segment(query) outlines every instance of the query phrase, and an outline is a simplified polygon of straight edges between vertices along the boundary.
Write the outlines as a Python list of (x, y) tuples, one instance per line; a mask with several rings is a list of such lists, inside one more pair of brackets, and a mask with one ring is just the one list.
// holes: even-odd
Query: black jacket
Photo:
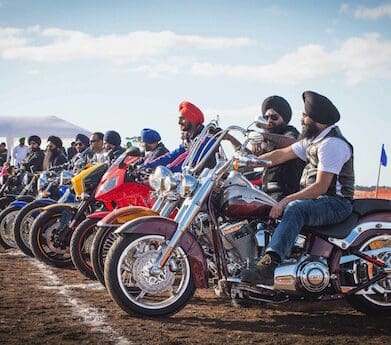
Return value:
[(163, 143), (159, 143), (157, 147), (152, 151), (148, 151), (145, 155), (144, 160), (144, 164), (148, 164), (148, 163), (165, 154), (170, 151), (164, 146), (164, 144)]
[(42, 171), (43, 169), (43, 162), (45, 154), (43, 150), (39, 149), (33, 151), (31, 150), (30, 150), (26, 157), (25, 157), (21, 163), (22, 168), (27, 171), (30, 172), (31, 170), (36, 171)]

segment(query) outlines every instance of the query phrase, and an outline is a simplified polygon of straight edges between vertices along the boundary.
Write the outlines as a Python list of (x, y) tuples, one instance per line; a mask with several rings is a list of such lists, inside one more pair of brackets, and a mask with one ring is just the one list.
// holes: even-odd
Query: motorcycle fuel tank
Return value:
[(241, 220), (251, 218), (264, 218), (268, 217), (271, 207), (276, 202), (263, 192), (263, 191), (238, 185), (234, 185), (225, 189), (221, 198), (221, 203), (220, 205), (222, 214), (228, 218)]

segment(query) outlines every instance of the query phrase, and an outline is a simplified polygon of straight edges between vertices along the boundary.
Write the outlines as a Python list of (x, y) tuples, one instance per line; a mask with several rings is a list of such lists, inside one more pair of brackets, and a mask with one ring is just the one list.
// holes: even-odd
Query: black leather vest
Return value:
[(351, 149), (352, 154), (350, 158), (343, 166), (339, 175), (334, 175), (333, 179), (326, 194), (334, 196), (337, 195), (336, 185), (337, 187), (337, 180), (341, 186), (341, 192), (343, 196), (348, 199), (353, 199), (354, 193), (354, 181), (355, 183), (353, 164), (353, 147), (342, 134), (338, 127), (334, 127), (323, 139), (315, 143), (311, 143), (307, 148), (306, 152), (307, 160), (307, 164), (303, 171), (302, 177), (300, 183), (301, 188), (304, 188), (314, 183), (315, 183), (317, 174), (319, 161), (318, 154), (318, 149), (321, 142), (327, 138), (334, 137), (341, 139), (347, 143)]

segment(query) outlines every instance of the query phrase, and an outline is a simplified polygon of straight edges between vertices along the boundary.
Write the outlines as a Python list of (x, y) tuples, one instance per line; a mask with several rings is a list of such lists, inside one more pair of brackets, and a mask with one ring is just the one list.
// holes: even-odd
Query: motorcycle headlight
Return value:
[(196, 188), (197, 186), (198, 180), (194, 177), (190, 175), (182, 175), (180, 190), (181, 195), (184, 197), (185, 197), (192, 194)]
[(72, 172), (68, 171), (62, 171), (60, 175), (60, 185), (68, 185), (71, 183), (71, 179), (75, 176), (74, 175)]
[(165, 178), (163, 183), (164, 183), (163, 189), (164, 187), (164, 191), (168, 192), (176, 189), (178, 182), (174, 175), (170, 175)]
[(167, 177), (173, 175), (171, 171), (166, 167), (162, 166), (158, 166), (155, 170), (154, 173), (149, 176), (149, 184), (151, 188), (157, 191), (162, 190), (164, 190), (164, 182)]
[(99, 189), (98, 193), (100, 194), (102, 193), (106, 193), (113, 189), (117, 184), (119, 177), (120, 176), (114, 176), (105, 181), (104, 183)]

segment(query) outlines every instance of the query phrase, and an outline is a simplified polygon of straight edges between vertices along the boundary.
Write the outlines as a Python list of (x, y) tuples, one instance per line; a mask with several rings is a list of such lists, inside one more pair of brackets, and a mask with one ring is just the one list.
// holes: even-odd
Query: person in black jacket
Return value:
[(29, 151), (27, 155), (23, 160), (21, 163), (21, 166), (24, 170), (29, 171), (42, 171), (45, 154), (43, 150), (40, 147), (41, 143), (41, 139), (39, 136), (35, 135), (31, 135), (28, 139)]
[(157, 131), (148, 128), (144, 128), (141, 132), (141, 143), (144, 147), (146, 153), (143, 161), (145, 165), (146, 164), (165, 154), (169, 151), (161, 141), (160, 135)]
[[(265, 130), (262, 134), (263, 140), (257, 148), (253, 148), (253, 152), (257, 155), (263, 154), (281, 148), (288, 146), (297, 141), (300, 132), (293, 126), (289, 125), (292, 114), (291, 108), (288, 102), (281, 96), (274, 95), (266, 98), (263, 102), (262, 107), (262, 116), (267, 122)], [(264, 169), (263, 173), (262, 190), (278, 201), (286, 196), (296, 192), (300, 189), (300, 179), (305, 165), (303, 161), (297, 158), (282, 164)]]
[(119, 133), (113, 130), (108, 130), (104, 135), (103, 141), (105, 150), (106, 150), (108, 163), (110, 164), (116, 160), (125, 150), (125, 148), (121, 147), (121, 137)]
[(48, 140), (47, 141), (47, 147), (43, 163), (43, 170), (47, 170), (56, 166), (58, 166), (62, 165), (67, 162), (67, 159), (62, 149), (63, 145), (62, 141), (59, 137), (55, 136), (49, 136)]

